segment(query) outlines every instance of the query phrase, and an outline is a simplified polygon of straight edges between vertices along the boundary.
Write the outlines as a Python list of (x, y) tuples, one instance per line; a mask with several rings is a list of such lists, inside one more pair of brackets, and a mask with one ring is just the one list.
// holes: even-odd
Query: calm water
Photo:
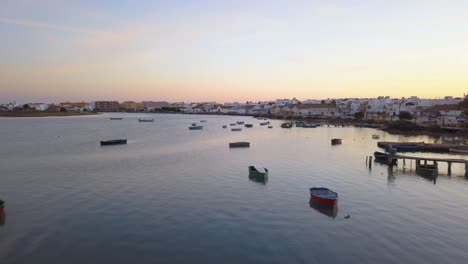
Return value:
[[(381, 140), (418, 141), (434, 142), (432, 137), (401, 137), (366, 128), (303, 128), (281, 129), (275, 120), (273, 130), (258, 126), (259, 121), (249, 117), (226, 117), (216, 116), (127, 114), (122, 121), (109, 121), (109, 115), (85, 117), (0, 119), (0, 198), (6, 201), (6, 216), (0, 228), (0, 263), (309, 263), (466, 263), (468, 255), (468, 181), (463, 177), (464, 168), (455, 164), (452, 176), (446, 176), (444, 164), (440, 164), (442, 173), (435, 183), (414, 173), (414, 164), (388, 171), (387, 167), (374, 163), (370, 171), (365, 165), (365, 157), (377, 150), (376, 141), (371, 139), (372, 134), (381, 134)], [(308, 187), (325, 186), (338, 192), (340, 197), (337, 216), (332, 218), (309, 206)], [(258, 163), (270, 169), (270, 175), (266, 184), (249, 180), (247, 166)], [(256, 124), (253, 128), (234, 133), (220, 126), (242, 120)], [(99, 140), (127, 137), (128, 145), (99, 147)], [(228, 142), (251, 141), (250, 149), (228, 149)], [(189, 131), (187, 126), (202, 119), (208, 120), (203, 131)], [(137, 117), (154, 116), (155, 123), (137, 123)], [(343, 138), (343, 145), (332, 147), (329, 140), (335, 137)]]

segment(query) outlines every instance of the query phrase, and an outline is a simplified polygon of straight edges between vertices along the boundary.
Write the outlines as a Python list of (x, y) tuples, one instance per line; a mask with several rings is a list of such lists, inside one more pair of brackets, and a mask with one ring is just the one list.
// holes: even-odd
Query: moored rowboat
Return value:
[(138, 119), (139, 122), (154, 122), (154, 119)]
[(327, 188), (321, 187), (313, 187), (315, 188), (310, 188), (310, 196), (311, 201), (313, 201), (321, 205), (332, 207), (337, 205), (338, 197), (338, 193), (334, 192)]
[(268, 169), (259, 166), (255, 166), (251, 165), (253, 166), (249, 166), (249, 177), (264, 177), (268, 176)]
[(331, 139), (331, 144), (334, 145), (338, 145), (342, 144), (342, 140), (337, 138), (333, 138), (335, 139)]
[(386, 153), (376, 151), (375, 153), (374, 151), (374, 156), (376, 160), (384, 160), (388, 159), (388, 154)]
[(233, 143), (229, 143), (229, 147), (231, 148), (244, 147), (250, 147), (250, 143), (248, 142), (231, 142)]
[(125, 139), (114, 139), (116, 140), (112, 140), (100, 141), (101, 146), (110, 145), (114, 145), (127, 144), (127, 140)]
[(193, 125), (189, 127), (189, 130), (202, 130), (203, 128), (203, 126), (201, 125), (195, 125), (191, 124)]

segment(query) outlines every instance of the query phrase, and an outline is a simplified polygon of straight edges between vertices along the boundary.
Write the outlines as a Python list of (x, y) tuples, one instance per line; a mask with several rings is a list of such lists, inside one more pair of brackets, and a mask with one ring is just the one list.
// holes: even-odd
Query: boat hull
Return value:
[(377, 152), (374, 152), (374, 158), (377, 160), (384, 160), (388, 159), (388, 155), (387, 153), (379, 152), (375, 151)]
[(255, 169), (254, 166), (249, 166), (249, 177), (254, 177), (258, 179), (263, 179), (268, 176), (268, 169), (265, 168), (265, 173), (260, 172)]
[(203, 128), (203, 126), (191, 126), (190, 125), (189, 130), (202, 130)]
[(235, 148), (250, 147), (250, 143), (248, 142), (232, 142), (234, 143), (229, 143), (229, 147), (231, 148)]
[(338, 198), (338, 194), (326, 188), (310, 188), (310, 201), (313, 202), (317, 203), (323, 206), (332, 207), (337, 206)]
[(342, 140), (340, 139), (332, 139), (331, 142), (332, 145), (338, 145), (342, 144)]
[(117, 139), (119, 140), (114, 140), (102, 141), (100, 142), (101, 146), (116, 145), (118, 145), (127, 144), (127, 140), (125, 139)]

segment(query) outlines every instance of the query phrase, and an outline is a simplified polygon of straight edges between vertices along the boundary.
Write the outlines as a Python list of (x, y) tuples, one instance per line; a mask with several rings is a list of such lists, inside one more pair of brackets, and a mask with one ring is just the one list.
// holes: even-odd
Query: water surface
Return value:
[[(5, 221), (0, 227), (0, 263), (316, 263), (462, 263), (468, 259), (468, 185), (462, 165), (453, 165), (451, 177), (446, 174), (446, 166), (439, 163), (441, 173), (436, 181), (415, 175), (414, 163), (391, 170), (375, 162), (370, 170), (365, 166), (365, 158), (377, 150), (376, 141), (371, 139), (371, 134), (379, 134), (382, 141), (416, 141), (435, 142), (434, 138), (396, 136), (372, 129), (351, 127), (337, 128), (333, 127), (280, 129), (280, 121), (272, 121), (274, 128), (260, 127), (258, 120), (249, 117), (131, 114), (109, 114), (86, 117), (22, 118), (0, 118), (0, 199), (6, 200)], [(338, 210), (335, 217), (310, 207), (308, 187), (325, 186), (339, 193)], [(249, 180), (247, 166), (260, 163), (271, 171), (266, 183)], [(238, 120), (254, 123), (254, 127), (235, 133), (221, 127)], [(100, 147), (99, 140), (128, 138), (128, 145)], [(228, 149), (228, 142), (249, 141), (252, 146), (247, 149)], [(189, 131), (187, 126), (202, 119), (207, 120), (202, 131)], [(330, 146), (330, 138), (343, 138), (343, 146)], [(138, 123), (137, 119), (144, 117), (156, 118), (154, 123)], [(124, 116), (123, 121), (110, 121), (108, 116)], [(460, 157), (464, 156), (437, 154), (441, 156)]]

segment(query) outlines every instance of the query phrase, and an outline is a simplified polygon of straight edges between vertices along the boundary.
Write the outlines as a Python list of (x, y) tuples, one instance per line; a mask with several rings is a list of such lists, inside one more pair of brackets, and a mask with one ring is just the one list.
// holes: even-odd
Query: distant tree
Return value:
[(325, 104), (325, 100), (321, 100), (321, 104)]
[(31, 107), (30, 108), (29, 104), (24, 104), (23, 107), (23, 109), (30, 109)]
[(360, 120), (362, 120), (364, 117), (364, 112), (360, 111), (362, 112), (357, 112), (354, 114), (354, 118)]
[(412, 114), (406, 111), (401, 111), (399, 114), (399, 118), (402, 120), (409, 120), (413, 119), (413, 116), (411, 115)]
[(60, 112), (66, 112), (67, 111), (66, 108), (62, 107), (60, 108)]
[(331, 105), (336, 106), (336, 100), (332, 100)]

